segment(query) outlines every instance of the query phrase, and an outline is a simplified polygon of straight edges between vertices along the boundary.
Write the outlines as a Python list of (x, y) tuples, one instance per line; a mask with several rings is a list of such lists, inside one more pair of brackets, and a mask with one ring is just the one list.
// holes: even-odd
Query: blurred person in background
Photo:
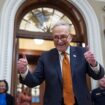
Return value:
[(92, 97), (93, 105), (105, 105), (105, 77), (103, 77), (103, 78), (99, 80), (99, 87), (96, 88), (92, 90), (91, 97)]
[(6, 80), (0, 80), (0, 105), (15, 105), (15, 101), (13, 96), (11, 94), (7, 93), (8, 89), (8, 84)]
[(18, 105), (31, 105), (31, 93), (30, 88), (26, 87), (25, 87), (21, 90), (23, 91), (19, 93), (18, 98)]

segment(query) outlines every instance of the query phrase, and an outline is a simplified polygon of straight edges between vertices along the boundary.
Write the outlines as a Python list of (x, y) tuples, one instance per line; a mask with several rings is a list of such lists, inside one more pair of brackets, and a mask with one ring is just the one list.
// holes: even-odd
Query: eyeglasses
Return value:
[(55, 41), (61, 40), (62, 41), (66, 41), (69, 35), (63, 35), (57, 36), (59, 35), (54, 35), (53, 38)]

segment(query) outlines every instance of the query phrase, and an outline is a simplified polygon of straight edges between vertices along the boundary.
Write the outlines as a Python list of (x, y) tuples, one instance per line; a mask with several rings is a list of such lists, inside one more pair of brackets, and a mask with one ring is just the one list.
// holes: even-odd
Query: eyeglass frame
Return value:
[[(63, 41), (67, 41), (67, 39), (69, 35), (68, 33), (68, 35), (64, 34), (60, 35), (53, 35), (53, 36), (54, 41), (59, 41), (59, 40)], [(63, 37), (62, 38), (62, 36), (63, 36)]]

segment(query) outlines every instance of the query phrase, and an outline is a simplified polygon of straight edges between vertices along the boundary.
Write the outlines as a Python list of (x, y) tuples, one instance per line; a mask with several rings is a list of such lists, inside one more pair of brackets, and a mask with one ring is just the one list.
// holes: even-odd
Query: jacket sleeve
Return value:
[(40, 57), (38, 61), (37, 67), (36, 68), (33, 73), (29, 72), (28, 73), (26, 77), (23, 79), (20, 75), (19, 79), (21, 83), (26, 85), (31, 88), (35, 87), (36, 86), (41, 84), (44, 80), (44, 68), (43, 57)]

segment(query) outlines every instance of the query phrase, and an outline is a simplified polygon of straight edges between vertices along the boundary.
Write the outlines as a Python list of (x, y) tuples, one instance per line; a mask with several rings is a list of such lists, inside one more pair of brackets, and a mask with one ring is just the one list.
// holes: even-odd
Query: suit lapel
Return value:
[(70, 61), (71, 65), (72, 77), (75, 71), (76, 65), (76, 63), (78, 63), (77, 59), (78, 57), (75, 47), (72, 47), (71, 45), (70, 50)]
[(53, 65), (56, 71), (61, 84), (62, 84), (62, 76), (60, 64), (58, 51), (56, 50), (55, 49), (54, 54), (51, 54), (55, 56), (52, 56), (52, 59), (53, 63), (51, 63), (55, 65)]

